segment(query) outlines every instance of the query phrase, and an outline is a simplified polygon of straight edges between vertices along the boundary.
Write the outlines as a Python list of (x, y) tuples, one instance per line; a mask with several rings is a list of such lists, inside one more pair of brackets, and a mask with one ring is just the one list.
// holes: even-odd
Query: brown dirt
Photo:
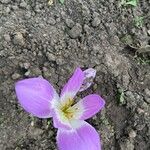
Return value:
[[(97, 71), (97, 75), (93, 86), (83, 94), (98, 93), (102, 95), (106, 101), (106, 106), (104, 110), (88, 121), (97, 129), (101, 136), (104, 150), (148, 150), (150, 147), (150, 113), (150, 109), (149, 105), (150, 101), (150, 56), (148, 52), (135, 55), (136, 49), (130, 47), (123, 39), (130, 36), (136, 45), (139, 41), (142, 45), (150, 45), (150, 16), (149, 14), (150, 2), (146, 0), (140, 1), (137, 7), (125, 6), (127, 7), (120, 6), (120, 1), (112, 0), (83, 0), (66, 0), (64, 6), (55, 0), (53, 5), (49, 6), (47, 0), (1, 0), (0, 3), (0, 115), (0, 150), (56, 150), (56, 144), (55, 137), (57, 131), (53, 128), (51, 119), (39, 119), (31, 116), (24, 111), (17, 102), (14, 90), (14, 84), (17, 80), (41, 75), (52, 83), (58, 91), (64, 84), (77, 66), (83, 68), (94, 67)], [(134, 21), (137, 16), (144, 16), (143, 23), (139, 28), (135, 25)], [(123, 102), (120, 97), (119, 88), (123, 91)]]

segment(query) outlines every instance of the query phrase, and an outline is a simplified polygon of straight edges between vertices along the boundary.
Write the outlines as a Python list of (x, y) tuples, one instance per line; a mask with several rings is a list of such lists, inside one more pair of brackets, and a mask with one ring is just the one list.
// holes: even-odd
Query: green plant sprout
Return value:
[(143, 65), (150, 65), (150, 60), (148, 59), (146, 59), (139, 57), (134, 58), (138, 61), (138, 64)]
[(117, 92), (117, 97), (119, 105), (121, 105), (125, 104), (125, 96), (124, 92), (120, 87)]
[[(54, 0), (48, 0), (48, 5), (51, 6), (53, 4)], [(66, 0), (60, 0), (58, 1), (62, 4), (64, 4), (64, 1)]]
[(136, 7), (137, 5), (137, 0), (122, 0), (121, 3), (121, 5), (128, 6), (126, 5), (130, 5)]
[(137, 39), (135, 39), (130, 35), (125, 35), (125, 36), (121, 38), (121, 40), (122, 42), (130, 47), (135, 50), (135, 55), (139, 54), (146, 53), (150, 52), (150, 45), (143, 42)]
[(64, 4), (64, 0), (59, 0), (61, 4)]
[(142, 17), (136, 16), (134, 20), (134, 25), (139, 28), (143, 26), (143, 21), (144, 17)]

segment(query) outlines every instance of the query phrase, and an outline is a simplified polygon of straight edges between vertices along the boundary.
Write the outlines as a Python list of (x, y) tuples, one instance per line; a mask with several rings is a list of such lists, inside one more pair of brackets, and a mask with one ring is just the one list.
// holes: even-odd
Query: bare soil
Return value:
[[(120, 0), (65, 0), (64, 6), (54, 0), (54, 4), (48, 5), (48, 0), (0, 0), (0, 150), (56, 150), (56, 129), (53, 127), (51, 119), (40, 119), (31, 116), (22, 109), (18, 103), (15, 94), (14, 85), (17, 80), (38, 76), (42, 76), (51, 82), (59, 93), (59, 91), (78, 65), (84, 69), (91, 67), (97, 69), (97, 75), (92, 87), (80, 95), (82, 96), (92, 93), (99, 93), (106, 101), (106, 105), (105, 109), (92, 118), (88, 120), (97, 130), (100, 134), (104, 150), (150, 150), (150, 97), (150, 54), (145, 48), (142, 52), (137, 48), (130, 46), (140, 47), (141, 44), (144, 47), (150, 44), (150, 0), (140, 0), (137, 7), (127, 6), (120, 5)], [(143, 17), (143, 24), (137, 25), (136, 17)]]

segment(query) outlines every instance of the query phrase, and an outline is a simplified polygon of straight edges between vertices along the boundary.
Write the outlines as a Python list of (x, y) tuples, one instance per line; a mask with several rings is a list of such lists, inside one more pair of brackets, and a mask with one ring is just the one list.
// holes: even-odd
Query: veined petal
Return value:
[(51, 102), (57, 100), (58, 98), (58, 96), (55, 90), (51, 84), (46, 80), (38, 77), (39, 78), (32, 78), (19, 81), (16, 83), (15, 88), (17, 97), (22, 107), (28, 112), (35, 116), (36, 116), (40, 118), (46, 118), (51, 117), (52, 113)]
[(90, 94), (92, 95), (89, 95), (85, 97), (72, 107), (75, 107), (79, 109), (78, 111), (83, 113), (79, 113), (81, 114), (76, 116), (80, 117), (78, 119), (86, 120), (87, 119), (93, 116), (94, 115), (104, 107), (105, 103), (105, 101), (100, 96), (95, 94)]
[(73, 98), (79, 90), (83, 82), (84, 75), (82, 70), (79, 68), (77, 68), (74, 73), (73, 75), (69, 80), (62, 90), (61, 95), (61, 101), (67, 100), (68, 98), (73, 99)]
[(57, 136), (57, 143), (59, 150), (101, 150), (100, 138), (98, 134), (94, 128), (89, 124), (84, 121), (82, 121), (81, 126), (78, 127), (78, 128), (70, 130), (66, 130), (58, 129)]
[(80, 92), (85, 90), (90, 87), (93, 82), (94, 77), (95, 79), (96, 74), (96, 70), (92, 68), (88, 68), (90, 69), (85, 69), (87, 70), (83, 71), (84, 75), (84, 80), (82, 85), (79, 91), (80, 91)]

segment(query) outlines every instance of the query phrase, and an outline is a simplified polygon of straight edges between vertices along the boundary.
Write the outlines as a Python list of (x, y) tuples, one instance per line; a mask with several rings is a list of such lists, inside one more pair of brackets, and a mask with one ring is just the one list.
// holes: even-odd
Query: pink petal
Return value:
[(101, 110), (104, 106), (105, 105), (105, 101), (100, 96), (95, 94), (90, 94), (92, 95), (89, 95), (85, 97), (81, 100), (74, 106), (77, 108), (82, 108), (82, 112), (83, 112), (81, 116), (80, 115), (80, 119), (85, 120), (91, 117)]
[(84, 75), (84, 80), (82, 85), (79, 91), (80, 91), (80, 92), (85, 90), (90, 87), (93, 82), (94, 77), (95, 79), (96, 74), (96, 70), (92, 69), (94, 68), (88, 68), (90, 69), (85, 69), (87, 70), (83, 71)]
[(66, 84), (62, 90), (61, 95), (61, 99), (62, 101), (67, 99), (69, 98), (73, 98), (79, 90), (83, 82), (84, 75), (82, 70), (79, 68), (77, 68), (74, 73), (73, 75), (69, 80), (67, 84)]
[(33, 115), (38, 117), (41, 118), (46, 118), (51, 117), (51, 113), (52, 111), (51, 106), (51, 102), (59, 97), (57, 95), (55, 90), (50, 83), (46, 80), (42, 78), (31, 78), (29, 79), (22, 80), (16, 83), (15, 88), (17, 97), (21, 105), (25, 110)]
[(98, 134), (94, 128), (90, 125), (88, 123), (84, 122), (81, 126), (76, 129), (72, 130), (64, 130), (58, 129), (57, 136), (57, 142), (59, 150), (101, 150), (101, 148), (100, 139)]

